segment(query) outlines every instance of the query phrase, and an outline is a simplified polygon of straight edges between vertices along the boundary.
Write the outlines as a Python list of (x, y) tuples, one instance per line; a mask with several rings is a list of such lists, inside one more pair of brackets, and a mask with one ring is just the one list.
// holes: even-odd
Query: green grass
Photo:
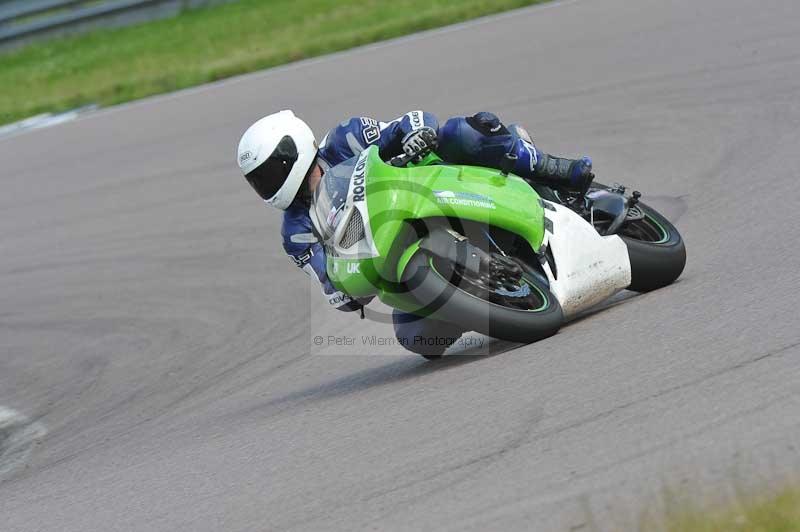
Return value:
[(42, 42), (0, 55), (0, 124), (44, 112), (60, 111), (92, 103), (106, 106), (183, 88), (273, 66), (543, 1), (538, 0), (318, 0), (241, 0), (233, 3), (188, 11), (177, 17), (119, 29), (97, 31), (79, 36)]
[(746, 499), (731, 507), (703, 511), (697, 510), (683, 511), (672, 516), (667, 527), (668, 532), (800, 532), (800, 488), (787, 488), (774, 495)]

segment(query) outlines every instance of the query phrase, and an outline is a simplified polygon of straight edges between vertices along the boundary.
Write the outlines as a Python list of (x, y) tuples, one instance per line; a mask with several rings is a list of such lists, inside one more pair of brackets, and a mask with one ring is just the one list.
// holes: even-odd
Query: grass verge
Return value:
[(0, 124), (44, 112), (61, 111), (91, 103), (108, 106), (155, 94), (167, 92), (281, 64), (453, 23), (484, 15), (537, 3), (542, 0), (411, 0), (240, 0), (233, 3), (188, 11), (176, 17), (125, 28), (102, 30), (78, 36), (37, 43), (15, 51), (0, 53)]
[(757, 497), (741, 501), (733, 506), (709, 511), (691, 510), (678, 513), (672, 516), (667, 527), (668, 532), (800, 532), (800, 488), (787, 488), (774, 495)]

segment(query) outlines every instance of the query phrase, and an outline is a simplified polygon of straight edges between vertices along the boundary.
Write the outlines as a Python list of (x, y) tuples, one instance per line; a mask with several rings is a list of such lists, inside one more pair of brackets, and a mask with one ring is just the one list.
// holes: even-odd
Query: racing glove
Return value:
[(412, 158), (412, 162), (417, 162), (431, 151), (437, 147), (437, 132), (432, 128), (426, 126), (410, 132), (404, 136), (401, 142), (403, 151), (407, 155)]

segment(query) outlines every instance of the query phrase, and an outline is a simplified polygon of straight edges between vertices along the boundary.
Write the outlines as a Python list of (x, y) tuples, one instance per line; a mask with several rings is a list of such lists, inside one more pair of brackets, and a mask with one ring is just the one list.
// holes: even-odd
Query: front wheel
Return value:
[(674, 282), (683, 271), (686, 260), (686, 250), (682, 237), (674, 226), (663, 216), (654, 209), (640, 202), (633, 208), (629, 218), (639, 218), (624, 223), (618, 233), (627, 246), (630, 260), (632, 280), (629, 289), (634, 291), (645, 292), (661, 288)]
[(472, 330), (496, 338), (515, 342), (528, 343), (548, 337), (556, 333), (563, 322), (563, 315), (560, 305), (543, 279), (527, 271), (515, 285), (495, 287), (487, 285), (484, 280), (474, 278), (456, 264), (442, 258), (419, 252), (408, 265), (409, 271), (414, 273), (407, 283), (410, 294), (424, 307), (419, 314), (456, 324), (467, 330)]

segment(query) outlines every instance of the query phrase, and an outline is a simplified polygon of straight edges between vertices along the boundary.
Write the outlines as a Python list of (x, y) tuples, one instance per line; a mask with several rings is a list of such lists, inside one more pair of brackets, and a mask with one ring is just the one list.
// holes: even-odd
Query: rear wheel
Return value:
[(422, 314), (459, 325), (466, 330), (473, 330), (495, 338), (523, 343), (532, 342), (555, 334), (564, 320), (561, 307), (544, 280), (526, 269), (518, 281), (501, 283), (489, 283), (448, 260), (420, 252), (412, 260), (408, 267), (414, 274), (407, 284), (412, 295), (424, 307)]
[[(680, 234), (673, 224), (657, 211), (644, 203), (638, 202), (628, 213), (627, 220), (617, 232), (628, 248), (632, 279), (629, 290), (643, 292), (654, 290), (671, 284), (679, 277), (685, 267), (686, 257), (685, 245)], [(612, 187), (594, 181), (591, 189), (611, 190)]]
[(627, 246), (630, 258), (632, 281), (628, 289), (641, 292), (647, 292), (670, 284), (678, 278), (684, 269), (686, 258), (685, 246), (681, 236), (675, 227), (663, 216), (654, 209), (643, 203), (637, 203), (629, 216), (632, 220), (624, 223), (618, 233)]

